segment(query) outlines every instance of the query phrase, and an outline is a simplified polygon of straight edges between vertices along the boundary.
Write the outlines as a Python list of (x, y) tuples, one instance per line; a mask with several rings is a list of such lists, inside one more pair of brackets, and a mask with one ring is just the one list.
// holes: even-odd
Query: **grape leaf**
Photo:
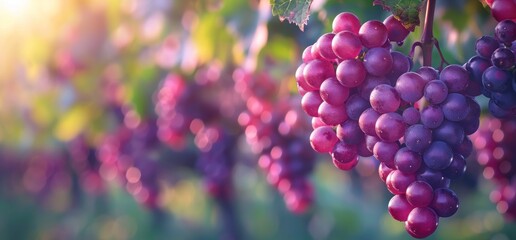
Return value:
[(278, 16), (281, 21), (287, 20), (291, 23), (296, 24), (303, 32), (304, 28), (304, 25), (306, 25), (309, 17), (310, 11), (310, 6), (313, 0), (269, 0), (272, 7), (272, 13), (274, 16)]
[(389, 11), (399, 20), (400, 20), (405, 27), (410, 30), (413, 30), (415, 26), (419, 26), (420, 24), (419, 14), (422, 9), (423, 4), (424, 0), (374, 0), (373, 5), (378, 5), (382, 6), (385, 10)]

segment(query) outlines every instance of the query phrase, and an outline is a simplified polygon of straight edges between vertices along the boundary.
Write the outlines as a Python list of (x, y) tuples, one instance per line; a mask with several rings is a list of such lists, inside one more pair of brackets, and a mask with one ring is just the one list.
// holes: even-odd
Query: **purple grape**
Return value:
[(434, 80), (439, 78), (439, 74), (437, 70), (430, 66), (424, 66), (415, 71), (427, 82)]
[(390, 168), (384, 163), (382, 161), (379, 165), (378, 169), (378, 173), (380, 177), (383, 182), (386, 182), (388, 175), (394, 170)]
[(378, 47), (376, 48), (369, 49), (366, 53), (364, 57), (364, 65), (368, 73), (374, 76), (384, 76), (391, 72), (393, 65), (393, 59), (391, 55), (389, 50), (384, 48)]
[(363, 63), (361, 61), (354, 59), (350, 60), (345, 60), (341, 62), (338, 66), (336, 70), (336, 74), (337, 78), (342, 85), (349, 88), (356, 87), (362, 84), (366, 77), (366, 70)]
[(468, 62), (466, 66), (466, 69), (470, 72), (470, 76), (473, 81), (481, 83), (482, 81), (482, 75), (487, 68), (488, 68), (492, 65), (491, 61), (487, 59), (480, 56), (473, 56)]
[(439, 223), (439, 219), (435, 212), (431, 209), (427, 207), (421, 208), (414, 208), (410, 213), (405, 224), (406, 231), (412, 236), (416, 238), (423, 238), (427, 237), (433, 233), (436, 229)]
[(444, 177), (442, 172), (440, 171), (432, 170), (431, 168), (427, 167), (422, 167), (418, 172), (417, 176), (417, 180), (420, 181), (424, 181), (431, 185), (433, 189), (450, 187), (449, 186), (450, 181), (448, 178)]
[(373, 152), (373, 156), (378, 160), (383, 163), (388, 167), (394, 169), (395, 167), (394, 159), (396, 154), (399, 149), (399, 145), (397, 143), (393, 142), (387, 142), (379, 141), (374, 145)]
[(421, 121), (424, 126), (431, 129), (435, 128), (441, 125), (444, 119), (444, 114), (442, 110), (439, 106), (434, 106), (433, 105), (426, 107), (421, 113)]
[(410, 103), (414, 103), (420, 99), (423, 95), (423, 90), (425, 87), (426, 81), (418, 74), (414, 72), (408, 72), (401, 75), (398, 79), (395, 86), (396, 90), (400, 93), (400, 97), (405, 101)]
[(312, 55), (311, 52), (312, 45), (311, 45), (307, 47), (303, 50), (302, 57), (303, 63), (307, 64), (308, 63), (315, 59)]
[(325, 60), (330, 61), (337, 59), (337, 55), (336, 54), (332, 49), (332, 42), (335, 36), (335, 34), (331, 33), (326, 33), (319, 37), (319, 38), (315, 44), (318, 47), (320, 56), (325, 59)]
[(323, 103), (323, 99), (320, 97), (320, 93), (317, 91), (312, 91), (308, 92), (303, 96), (301, 101), (301, 105), (304, 111), (310, 116), (315, 117), (319, 117), (318, 112), (319, 106)]
[(421, 155), (415, 152), (410, 150), (406, 147), (402, 147), (404, 148), (399, 149), (396, 154), (394, 158), (394, 162), (397, 169), (402, 172), (405, 173), (409, 174), (414, 173), (418, 170), (422, 163), (422, 160)]
[(406, 191), (406, 198), (407, 200), (412, 206), (417, 207), (425, 207), (429, 206), (432, 202), (434, 197), (434, 191), (431, 186), (427, 183), (423, 181), (416, 181), (411, 184), (408, 187)]
[(344, 122), (337, 126), (337, 137), (347, 144), (351, 144), (356, 145), (363, 141), (365, 136), (364, 135), (359, 126), (357, 121), (349, 119), (348, 120)]
[(466, 170), (466, 162), (463, 156), (459, 154), (454, 154), (453, 156), (452, 163), (445, 169), (443, 171), (444, 176), (451, 179), (456, 179), (462, 176)]
[(512, 20), (509, 19), (499, 22), (495, 28), (495, 35), (496, 37), (500, 42), (504, 43), (508, 46), (509, 46), (513, 43), (512, 42), (516, 40), (516, 23)]
[(310, 136), (310, 143), (313, 149), (318, 152), (322, 153), (326, 153), (332, 151), (334, 147), (334, 146), (339, 140), (334, 131), (331, 127), (327, 126), (321, 126), (321, 127), (314, 129)]
[(349, 96), (349, 88), (343, 87), (335, 77), (332, 77), (327, 79), (321, 84), (320, 91), (321, 98), (326, 102), (332, 105), (339, 106), (344, 104), (348, 98)]
[(516, 107), (516, 93), (511, 91), (506, 91), (508, 92), (494, 92), (491, 94), (491, 98), (493, 99), (497, 106), (501, 108), (506, 110), (510, 110)]
[(469, 137), (465, 136), (465, 137), (461, 144), (457, 146), (454, 146), (454, 149), (455, 153), (462, 155), (465, 158), (469, 157), (472, 152), (473, 148), (473, 144)]
[(361, 115), (359, 119), (359, 125), (361, 130), (366, 134), (370, 136), (377, 136), (375, 129), (375, 125), (377, 121), (380, 116), (380, 114), (375, 111), (375, 110), (371, 108), (367, 108)]
[(442, 104), (442, 110), (445, 117), (447, 119), (451, 121), (460, 121), (466, 118), (469, 112), (469, 105), (467, 100), (465, 96), (461, 94), (455, 93), (450, 93)]
[(402, 53), (396, 51), (392, 51), (391, 54), (393, 61), (392, 69), (390, 73), (386, 76), (393, 81), (390, 83), (395, 84), (395, 80), (399, 78), (402, 74), (407, 72), (410, 71), (411, 65), (411, 59)]
[(494, 66), (490, 66), (483, 74), (482, 79), (483, 86), (487, 89), (486, 90), (493, 92), (501, 92), (506, 90), (510, 87), (511, 81), (513, 77), (511, 73), (507, 71), (498, 68)]
[(403, 173), (402, 171), (398, 170), (394, 170), (390, 175), (391, 184), (394, 189), (398, 192), (402, 194), (405, 194), (407, 189), (409, 185), (416, 181), (416, 177), (414, 174), (410, 173)]
[(443, 217), (449, 217), (455, 214), (457, 211), (459, 207), (459, 200), (455, 193), (451, 190), (447, 188), (439, 188), (441, 189), (436, 189), (434, 192), (434, 196), (433, 200), (431, 204), (431, 208), (436, 212), (438, 216)]
[(349, 31), (343, 31), (336, 34), (331, 44), (331, 48), (334, 53), (342, 60), (355, 59), (358, 55), (362, 49), (362, 43), (357, 35)]
[(495, 103), (494, 99), (490, 99), (488, 105), (489, 112), (495, 117), (498, 118), (506, 118), (510, 116), (511, 114), (511, 112), (500, 107)]
[(353, 94), (347, 99), (346, 104), (346, 112), (349, 118), (353, 120), (357, 120), (358, 121), (363, 111), (370, 107), (369, 101), (364, 99), (358, 94)]
[(334, 126), (343, 122), (347, 120), (348, 116), (346, 115), (345, 106), (336, 106), (329, 104), (325, 102), (322, 102), (319, 107), (318, 111), (318, 115), (325, 124), (332, 126)]
[(337, 161), (344, 164), (349, 163), (356, 160), (358, 156), (357, 147), (357, 146), (352, 144), (348, 144), (342, 141), (338, 141), (335, 145), (332, 151), (332, 158)]
[(434, 141), (437, 140), (442, 141), (446, 143), (450, 146), (457, 146), (461, 144), (465, 136), (463, 128), (458, 123), (450, 121), (443, 121), (443, 123), (437, 128), (432, 131)]
[(482, 37), (476, 41), (476, 46), (475, 48), (478, 55), (486, 59), (490, 59), (492, 54), (495, 50), (499, 48), (500, 44), (499, 43), (495, 38), (488, 36), (484, 36)]
[(315, 89), (319, 89), (322, 82), (328, 78), (335, 76), (335, 71), (332, 64), (331, 63), (319, 60), (316, 59), (308, 63), (307, 64), (304, 68), (303, 73), (305, 79), (308, 85), (309, 85)]
[(358, 34), (361, 25), (360, 21), (357, 16), (352, 13), (348, 12), (344, 12), (339, 14), (333, 19), (332, 25), (333, 33), (338, 33), (344, 31), (349, 31), (353, 33)]
[(409, 34), (409, 30), (403, 26), (403, 24), (397, 19), (392, 15), (391, 15), (385, 19), (383, 23), (386, 27), (388, 32), (388, 38), (390, 41), (397, 42), (403, 42), (408, 35)]
[(395, 220), (400, 221), (402, 222), (407, 220), (409, 213), (412, 211), (413, 207), (407, 200), (404, 195), (394, 195), (390, 200), (388, 206), (388, 210), (390, 214)]
[(375, 127), (375, 131), (378, 137), (383, 141), (390, 142), (394, 142), (400, 139), (404, 135), (406, 127), (402, 117), (397, 113), (392, 112), (390, 113), (386, 113), (381, 115), (376, 122)]
[(408, 107), (403, 111), (402, 116), (405, 123), (409, 125), (413, 125), (419, 122), (420, 120), (420, 113), (416, 108), (412, 107)]
[(370, 98), (370, 103), (372, 108), (379, 113), (387, 113), (396, 111), (400, 105), (400, 98), (395, 88), (389, 85), (385, 84), (381, 84), (376, 86), (371, 93)]
[(447, 97), (448, 95), (448, 88), (444, 82), (439, 80), (433, 80), (429, 82), (428, 82), (424, 88), (424, 96), (427, 101), (431, 104), (435, 104), (434, 105), (442, 103)]
[(367, 149), (371, 152), (373, 152), (374, 147), (376, 143), (380, 141), (380, 139), (375, 136), (366, 135), (365, 138), (366, 145)]
[(437, 170), (442, 170), (448, 167), (451, 163), (453, 155), (452, 149), (445, 142), (439, 141), (435, 141), (423, 152), (423, 160), (426, 166), (432, 169)]
[(407, 148), (415, 152), (422, 153), (429, 146), (430, 146), (432, 139), (432, 131), (425, 127), (424, 125), (420, 124), (416, 124), (411, 126), (406, 130), (404, 137)]
[(515, 63), (515, 56), (513, 52), (510, 49), (506, 48), (499, 48), (493, 52), (491, 59), (492, 64), (497, 67), (504, 70), (507, 70), (512, 69)]
[(470, 80), (469, 77), (469, 73), (462, 66), (453, 64), (449, 65), (442, 70), (440, 75), (440, 79), (447, 85), (448, 89), (448, 91), (452, 93), (455, 92), (460, 92), (466, 89), (467, 85), (468, 85)]
[(371, 48), (380, 47), (386, 42), (388, 37), (388, 33), (387, 29), (383, 23), (375, 20), (371, 20), (366, 22), (360, 27), (359, 32), (359, 36), (362, 43), (366, 48)]
[(303, 73), (306, 63), (302, 63), (297, 69), (295, 75), (296, 81), (298, 85), (299, 86), (303, 89), (307, 91), (314, 91), (318, 90), (307, 83)]
[(373, 156), (373, 152), (368, 149), (367, 144), (364, 138), (360, 143), (358, 143), (357, 147), (358, 151), (358, 155), (364, 157), (369, 157)]

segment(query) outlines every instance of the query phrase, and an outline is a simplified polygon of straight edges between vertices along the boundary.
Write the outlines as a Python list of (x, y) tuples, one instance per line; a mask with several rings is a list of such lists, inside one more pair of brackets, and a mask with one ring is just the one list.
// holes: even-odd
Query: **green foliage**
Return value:
[(419, 12), (420, 14), (423, 4), (424, 0), (374, 0), (373, 4), (382, 6), (386, 10), (391, 12), (396, 18), (400, 20), (407, 29), (412, 29), (416, 26), (420, 26)]
[(272, 7), (272, 12), (274, 16), (278, 15), (281, 21), (287, 20), (290, 23), (295, 23), (303, 32), (304, 28), (304, 25), (306, 25), (310, 14), (310, 6), (313, 0), (269, 0)]

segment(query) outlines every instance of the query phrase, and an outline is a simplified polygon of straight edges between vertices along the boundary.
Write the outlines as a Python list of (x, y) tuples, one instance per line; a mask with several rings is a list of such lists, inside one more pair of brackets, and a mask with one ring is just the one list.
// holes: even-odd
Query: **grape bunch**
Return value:
[(476, 55), (467, 62), (466, 66), (475, 85), (479, 85), (484, 96), (490, 98), (488, 108), (493, 117), (501, 118), (512, 117), (516, 116), (516, 73), (515, 64), (516, 42), (516, 22), (513, 20), (503, 20), (496, 25), (495, 30), (495, 36), (484, 36), (478, 39), (475, 47)]
[(278, 189), (283, 196), (286, 206), (291, 212), (298, 213), (305, 212), (311, 205), (314, 199), (312, 185), (308, 178), (315, 165), (315, 153), (311, 151), (308, 142), (304, 140), (310, 131), (310, 122), (298, 113), (302, 110), (296, 110), (296, 104), (288, 98), (275, 97), (279, 88), (275, 81), (266, 73), (252, 74), (242, 69), (237, 69), (234, 74), (235, 87), (247, 104), (246, 110), (241, 113), (238, 118), (239, 123), (244, 129), (247, 142), (250, 146), (252, 151), (258, 155), (258, 165), (266, 175), (267, 182)]
[(108, 180), (115, 180), (122, 184), (125, 188), (135, 199), (139, 203), (149, 208), (154, 209), (158, 207), (158, 200), (160, 191), (160, 187), (158, 182), (159, 176), (159, 172), (158, 159), (153, 159), (152, 155), (153, 149), (156, 145), (157, 141), (155, 134), (155, 129), (152, 122), (142, 122), (133, 128), (130, 128), (125, 125), (121, 125), (113, 132), (105, 136), (98, 147), (97, 152), (98, 157), (101, 163), (99, 169), (101, 175)]
[(476, 133), (472, 135), (472, 139), (473, 145), (477, 153), (477, 162), (484, 167), (483, 174), (484, 178), (491, 180), (496, 184), (497, 188), (491, 192), (490, 198), (496, 205), (497, 210), (509, 219), (516, 220), (516, 151), (513, 149), (516, 144), (516, 120), (512, 119), (499, 119), (487, 117), (482, 119), (479, 129)]
[(366, 137), (359, 127), (359, 118), (364, 110), (370, 108), (369, 97), (373, 88), (380, 83), (394, 85), (396, 79), (411, 68), (411, 60), (401, 53), (391, 50), (390, 41), (402, 42), (410, 32), (393, 16), (388, 17), (384, 22), (373, 20), (361, 24), (359, 19), (352, 13), (345, 12), (336, 16), (333, 22), (333, 32), (322, 35), (315, 43), (304, 50), (302, 58), (303, 62), (296, 71), (296, 79), (299, 92), (302, 96), (301, 104), (303, 109), (312, 119), (313, 131), (310, 136), (310, 142), (313, 149), (320, 153), (330, 153), (335, 166), (342, 170), (348, 170), (354, 167), (358, 162), (359, 156), (368, 157), (372, 155), (371, 150), (367, 148)]
[(471, 154), (472, 144), (468, 136), (477, 130), (479, 124), (480, 106), (473, 98), (462, 93), (466, 90), (470, 81), (468, 72), (460, 65), (448, 65), (440, 73), (431, 67), (422, 67), (416, 72), (408, 72), (401, 75), (397, 80), (394, 87), (387, 84), (380, 84), (373, 89), (370, 98), (371, 107), (363, 112), (359, 120), (360, 127), (368, 136), (368, 145), (374, 155), (381, 163), (378, 170), (380, 176), (393, 196), (389, 202), (388, 211), (394, 219), (404, 222), (407, 231), (412, 237), (421, 238), (429, 236), (436, 230), (440, 217), (450, 217), (458, 210), (459, 201), (454, 191), (449, 188), (450, 180), (458, 178), (464, 173), (466, 166), (465, 159)]

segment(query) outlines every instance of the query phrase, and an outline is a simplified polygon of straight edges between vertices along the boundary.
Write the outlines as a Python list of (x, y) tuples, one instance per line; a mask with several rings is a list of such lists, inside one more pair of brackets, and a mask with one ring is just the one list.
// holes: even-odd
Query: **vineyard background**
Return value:
[[(316, 167), (310, 178), (314, 184), (315, 203), (307, 213), (299, 214), (290, 213), (277, 190), (269, 186), (263, 173), (258, 169), (255, 156), (241, 133), (235, 143), (239, 150), (233, 173), (234, 198), (230, 203), (235, 211), (235, 225), (224, 225), (225, 206), (204, 192), (202, 174), (194, 168), (196, 159), (190, 155), (195, 144), (192, 138), (185, 142), (185, 152), (157, 143), (146, 153), (152, 163), (159, 167), (157, 200), (128, 193), (128, 185), (121, 184), (105, 172), (88, 170), (83, 159), (90, 159), (107, 135), (123, 125), (133, 129), (140, 125), (150, 125), (156, 119), (155, 104), (161, 81), (172, 74), (180, 75), (189, 81), (221, 81), (222, 90), (201, 84), (202, 93), (231, 116), (245, 104), (234, 93), (233, 72), (240, 68), (259, 73), (266, 72), (279, 87), (279, 92), (268, 97), (271, 103), (282, 97), (298, 102), (294, 73), (301, 60), (301, 51), (331, 29), (331, 21), (339, 12), (348, 11), (355, 13), (363, 22), (370, 19), (383, 20), (390, 14), (368, 1), (314, 0), (308, 23), (302, 31), (296, 26), (272, 16), (268, 0), (206, 0), (183, 1), (163, 0), (108, 0), (68, 1), (0, 0), (0, 37), (3, 47), (0, 53), (0, 163), (0, 239), (225, 239), (228, 231), (237, 231), (245, 239), (399, 239), (408, 238), (403, 226), (390, 217), (386, 206), (391, 196), (377, 175), (375, 160), (363, 159), (354, 171), (344, 172), (335, 168), (327, 154), (316, 154)], [(439, 230), (428, 239), (516, 239), (516, 226), (498, 213), (489, 196), (494, 184), (484, 179), (482, 170), (473, 154), (468, 160), (468, 169), (464, 177), (452, 184), (461, 201), (458, 213), (453, 218), (441, 219)], [(438, 1), (433, 32), (448, 63), (462, 64), (474, 55), (474, 42), (482, 35), (491, 34), (496, 22), (479, 1)], [(408, 54), (412, 42), (419, 40), (421, 30), (419, 26), (397, 50)], [(484, 110), (487, 104), (486, 98), (477, 97)], [(85, 146), (86, 151), (73, 152), (78, 146)], [(438, 66), (439, 58), (435, 50), (434, 66)]]

